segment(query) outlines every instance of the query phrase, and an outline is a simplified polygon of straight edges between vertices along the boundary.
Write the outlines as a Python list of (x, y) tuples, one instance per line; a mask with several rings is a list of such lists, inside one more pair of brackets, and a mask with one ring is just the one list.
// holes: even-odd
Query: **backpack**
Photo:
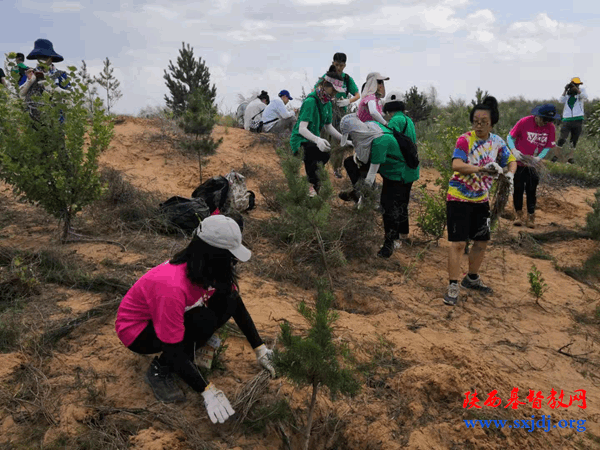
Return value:
[(166, 222), (169, 231), (174, 232), (181, 230), (187, 232), (191, 232), (197, 228), (201, 220), (211, 215), (211, 212), (203, 198), (189, 198), (174, 196), (159, 205), (159, 211), (160, 215)]
[(241, 212), (250, 210), (255, 207), (255, 193), (247, 190), (245, 178), (244, 176), (232, 170), (225, 177), (229, 183), (229, 203), (232, 209)]
[(408, 167), (412, 169), (416, 169), (419, 165), (418, 149), (416, 144), (407, 136), (404, 134), (408, 125), (408, 120), (406, 120), (404, 128), (402, 132), (398, 132), (398, 131), (392, 128), (386, 127), (387, 129), (392, 131), (395, 138), (399, 146), (406, 163)]
[(218, 208), (221, 212), (224, 209), (229, 193), (230, 184), (226, 178), (222, 176), (216, 176), (206, 181), (195, 189), (192, 194), (192, 198), (202, 198), (210, 209), (210, 213), (213, 213)]

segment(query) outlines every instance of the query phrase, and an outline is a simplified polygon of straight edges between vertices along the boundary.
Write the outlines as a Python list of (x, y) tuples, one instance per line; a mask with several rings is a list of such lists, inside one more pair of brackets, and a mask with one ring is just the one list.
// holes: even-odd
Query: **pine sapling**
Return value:
[(537, 306), (540, 306), (539, 301), (543, 296), (548, 289), (548, 285), (546, 284), (544, 279), (541, 273), (534, 264), (531, 268), (531, 272), (528, 272), (528, 277), (530, 285), (530, 293), (535, 297)]
[(337, 313), (331, 310), (333, 299), (333, 294), (325, 289), (325, 284), (321, 280), (318, 284), (318, 291), (314, 308), (309, 307), (306, 303), (302, 302), (298, 309), (300, 313), (306, 320), (310, 327), (303, 336), (295, 335), (288, 321), (281, 325), (280, 341), (284, 349), (276, 349), (273, 360), (277, 371), (299, 386), (311, 386), (312, 390), (310, 403), (308, 409), (306, 427), (304, 433), (304, 449), (308, 450), (314, 412), (318, 391), (321, 386), (327, 386), (332, 397), (337, 394), (350, 395), (357, 393), (360, 387), (353, 373), (349, 368), (343, 367), (340, 361), (343, 349), (333, 341), (333, 325), (338, 317)]

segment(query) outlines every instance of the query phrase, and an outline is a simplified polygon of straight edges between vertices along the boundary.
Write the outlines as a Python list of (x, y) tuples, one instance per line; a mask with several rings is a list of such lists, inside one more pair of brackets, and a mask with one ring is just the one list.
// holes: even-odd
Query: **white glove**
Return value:
[(269, 349), (263, 344), (255, 349), (255, 352), (259, 365), (265, 369), (270, 372), (272, 378), (275, 378), (276, 376), (275, 370), (272, 364), (273, 350)]
[(317, 138), (317, 140), (316, 144), (318, 148), (321, 152), (329, 152), (330, 150), (330, 146), (329, 142), (325, 139), (321, 138)]
[(513, 156), (515, 157), (517, 161), (522, 161), (523, 157), (523, 156), (522, 152), (521, 152), (515, 148), (512, 151)]
[(224, 393), (218, 389), (211, 383), (210, 383), (202, 394), (207, 412), (212, 423), (223, 423), (231, 416), (235, 413)]
[(336, 103), (338, 107), (345, 107), (349, 105), (350, 104), (350, 100), (348, 99), (338, 99)]
[(365, 179), (366, 184), (367, 184), (372, 187), (375, 181), (376, 175), (377, 174), (368, 174), (366, 178)]
[(503, 173), (503, 169), (495, 162), (491, 162), (484, 166), (484, 169), (489, 172), (491, 176), (495, 177)]
[(541, 162), (543, 158), (539, 156), (536, 156), (535, 155), (534, 160), (539, 163), (540, 162)]

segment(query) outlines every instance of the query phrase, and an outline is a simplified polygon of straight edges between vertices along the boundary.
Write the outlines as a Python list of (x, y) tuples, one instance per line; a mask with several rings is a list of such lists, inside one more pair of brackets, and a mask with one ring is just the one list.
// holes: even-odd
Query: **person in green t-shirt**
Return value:
[[(341, 141), (341, 134), (332, 126), (332, 101), (336, 92), (343, 92), (343, 87), (341, 77), (332, 67), (317, 86), (315, 90), (309, 94), (302, 104), (298, 117), (290, 138), (290, 145), (293, 153), (297, 154), (302, 146), (303, 152), (303, 158), (308, 179), (311, 184), (309, 188), (309, 196), (317, 195), (320, 185), (317, 173), (319, 163), (325, 165), (329, 160), (331, 147), (328, 141), (320, 137), (321, 131), (325, 130), (337, 140)], [(349, 140), (348, 145), (353, 145)]]
[[(360, 99), (360, 94), (357, 85), (351, 76), (343, 72), (346, 66), (347, 57), (345, 53), (338, 53), (340, 52), (334, 54), (333, 59), (332, 66), (342, 79), (343, 91), (338, 91), (335, 96), (335, 105), (341, 109), (345, 114), (346, 110), (346, 107)], [(326, 75), (322, 75), (317, 82), (314, 88), (316, 88)]]
[[(409, 168), (391, 129), (403, 133), (416, 143), (416, 136), (414, 122), (404, 114), (404, 104), (399, 93), (392, 92), (388, 96), (384, 105), (383, 111), (390, 116), (387, 127), (377, 122), (384, 134), (373, 142), (371, 152), (371, 166), (379, 165), (378, 173), (382, 176), (383, 183), (380, 203), (383, 211), (384, 237), (384, 243), (378, 253), (379, 257), (387, 258), (392, 255), (394, 248), (398, 248), (403, 241), (407, 242), (409, 231), (409, 215), (408, 206), (413, 182), (419, 179), (419, 167), (413, 169)], [(369, 174), (366, 179), (369, 181)]]

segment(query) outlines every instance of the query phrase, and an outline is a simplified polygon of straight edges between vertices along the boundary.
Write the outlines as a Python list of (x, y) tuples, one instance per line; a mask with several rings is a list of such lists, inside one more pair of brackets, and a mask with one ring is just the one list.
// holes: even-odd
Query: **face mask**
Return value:
[(319, 88), (318, 90), (317, 88), (317, 95), (323, 104), (325, 104), (333, 100), (333, 96), (329, 95), (323, 88)]

